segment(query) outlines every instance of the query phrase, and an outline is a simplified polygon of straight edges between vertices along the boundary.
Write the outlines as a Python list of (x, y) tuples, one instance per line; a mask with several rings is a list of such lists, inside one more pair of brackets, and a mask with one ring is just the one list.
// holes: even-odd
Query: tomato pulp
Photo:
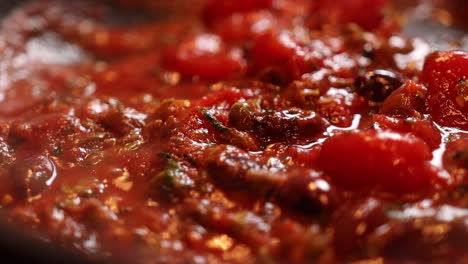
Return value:
[[(463, 263), (468, 261), (468, 109), (468, 52), (460, 50), (430, 52), (426, 42), (403, 35), (390, 1), (350, 0), (329, 1), (281, 0), (176, 1), (167, 4), (151, 1), (84, 1), (36, 0), (15, 10), (3, 20), (0, 36), (0, 205), (9, 220), (51, 242), (95, 259), (118, 259), (130, 263), (376, 263)], [(123, 8), (138, 15), (136, 20), (121, 14)]]

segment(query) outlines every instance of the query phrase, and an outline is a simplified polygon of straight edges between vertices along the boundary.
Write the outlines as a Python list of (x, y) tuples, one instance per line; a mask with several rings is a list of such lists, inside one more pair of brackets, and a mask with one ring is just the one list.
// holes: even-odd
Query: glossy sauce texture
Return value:
[(79, 1), (37, 0), (15, 10), (3, 21), (0, 42), (0, 205), (11, 221), (31, 230), (47, 240), (97, 259), (118, 259), (130, 263), (389, 263), (468, 263), (468, 53), (460, 50), (433, 52), (423, 40), (410, 38), (401, 33), (401, 25), (388, 0), (362, 0), (348, 1), (273, 0), (178, 1), (168, 4), (151, 1), (119, 1), (111, 6), (105, 1)]

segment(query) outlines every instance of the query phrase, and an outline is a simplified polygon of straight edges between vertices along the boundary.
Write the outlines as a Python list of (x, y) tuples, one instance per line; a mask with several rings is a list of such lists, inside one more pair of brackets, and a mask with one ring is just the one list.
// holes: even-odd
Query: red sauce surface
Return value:
[[(117, 1), (126, 11), (99, 1), (39, 1), (18, 8), (3, 20), (0, 41), (0, 204), (10, 221), (34, 231), (47, 240), (94, 258), (116, 258), (133, 263), (468, 263), (468, 52), (459, 50), (434, 52), (423, 40), (405, 36), (388, 0), (274, 0), (176, 1), (166, 4), (155, 1)], [(146, 10), (148, 18), (135, 22), (123, 14)]]

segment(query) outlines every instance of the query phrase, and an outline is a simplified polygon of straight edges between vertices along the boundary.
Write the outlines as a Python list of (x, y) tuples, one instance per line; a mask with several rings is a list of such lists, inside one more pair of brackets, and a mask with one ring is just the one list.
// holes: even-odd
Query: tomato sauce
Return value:
[(80, 1), (36, 0), (14, 10), (3, 20), (0, 41), (0, 205), (8, 220), (52, 243), (95, 259), (118, 259), (126, 263), (468, 263), (468, 52), (460, 50), (436, 51), (421, 39), (406, 37), (392, 1), (375, 0), (277, 0), (175, 1), (166, 4), (159, 1)]

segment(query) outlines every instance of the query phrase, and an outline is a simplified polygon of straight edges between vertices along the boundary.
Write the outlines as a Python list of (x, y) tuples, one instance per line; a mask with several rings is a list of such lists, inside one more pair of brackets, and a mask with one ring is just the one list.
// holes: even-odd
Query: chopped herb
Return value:
[[(184, 189), (193, 185), (193, 182), (188, 175), (185, 174), (182, 167), (182, 163), (173, 159), (169, 157), (166, 162), (165, 170), (159, 172), (151, 181), (152, 189), (156, 191), (156, 194), (163, 197), (167, 199), (171, 199), (176, 198), (178, 193), (183, 192)], [(164, 152), (160, 152), (159, 155), (171, 155), (170, 153)], [(154, 193), (151, 189), (150, 193)]]
[(218, 131), (222, 133), (229, 132), (230, 130), (230, 129), (222, 124), (218, 119), (208, 112), (208, 110), (204, 109), (200, 110), (200, 112), (201, 113), (202, 113), (208, 122)]

